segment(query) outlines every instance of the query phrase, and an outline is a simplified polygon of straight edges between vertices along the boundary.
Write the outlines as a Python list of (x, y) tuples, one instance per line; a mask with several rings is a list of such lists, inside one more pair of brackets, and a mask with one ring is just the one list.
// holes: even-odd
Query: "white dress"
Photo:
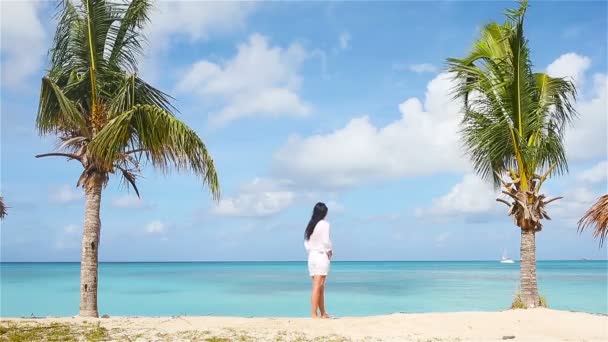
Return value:
[(332, 244), (330, 238), (330, 225), (326, 220), (322, 220), (317, 223), (313, 232), (309, 239), (304, 242), (305, 247), (308, 254), (308, 266), (309, 274), (311, 277), (316, 275), (327, 276), (330, 268), (330, 260), (328, 254), (332, 249)]

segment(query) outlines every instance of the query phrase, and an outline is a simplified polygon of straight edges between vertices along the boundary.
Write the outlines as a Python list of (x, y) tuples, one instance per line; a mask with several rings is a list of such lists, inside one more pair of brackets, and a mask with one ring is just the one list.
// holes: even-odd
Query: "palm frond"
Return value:
[(99, 163), (107, 165), (111, 164), (130, 149), (141, 149), (145, 158), (151, 162), (153, 166), (166, 171), (171, 167), (181, 170), (189, 170), (198, 175), (202, 176), (205, 184), (209, 187), (214, 198), (219, 199), (219, 183), (213, 161), (210, 156), (205, 145), (195, 132), (173, 115), (158, 106), (148, 105), (136, 105), (132, 109), (117, 116), (110, 121), (106, 125), (89, 144), (89, 152)]
[(140, 197), (140, 194), (136, 184), (137, 173), (130, 170), (128, 170), (119, 166), (115, 166), (121, 173), (123, 185), (124, 184), (128, 186), (129, 185), (133, 188), (136, 193), (137, 196)]
[(156, 106), (170, 113), (178, 111), (171, 103), (172, 97), (165, 93), (155, 88), (133, 74), (126, 77), (117, 78), (120, 82), (118, 87), (113, 91), (114, 95), (109, 100), (109, 118), (112, 118), (130, 109), (135, 105), (151, 105)]
[(7, 208), (4, 202), (4, 200), (2, 196), (0, 196), (0, 219), (2, 219), (6, 216), (7, 212)]
[(139, 196), (136, 180), (140, 172), (139, 163), (148, 161), (154, 166), (166, 171), (170, 166), (182, 170), (189, 170), (203, 178), (203, 182), (209, 186), (215, 199), (219, 199), (219, 185), (213, 162), (204, 144), (195, 132), (174, 116), (177, 111), (170, 96), (152, 86), (137, 76), (137, 61), (145, 38), (142, 31), (149, 18), (152, 0), (135, 0), (128, 2), (116, 2), (109, 0), (63, 0), (59, 5), (58, 24), (50, 54), (50, 66), (48, 74), (42, 81), (37, 123), (40, 134), (58, 134), (58, 152), (42, 154), (37, 157), (56, 156), (79, 160), (85, 169), (76, 184), (87, 185), (90, 179), (107, 181), (110, 173), (118, 174), (126, 185), (133, 187)]
[(108, 64), (112, 66), (117, 65), (133, 72), (137, 72), (137, 56), (141, 53), (142, 47), (141, 42), (143, 38), (140, 32), (149, 19), (149, 15), (152, 5), (150, 0), (134, 0), (128, 6), (118, 26), (112, 27), (111, 31), (114, 37), (112, 45), (111, 53), (108, 59)]
[(578, 222), (578, 231), (581, 232), (589, 227), (594, 227), (593, 238), (599, 238), (599, 245), (601, 247), (608, 236), (608, 194), (601, 196), (598, 200), (584, 215)]
[(60, 9), (57, 16), (58, 21), (54, 37), (53, 47), (50, 51), (51, 59), (51, 68), (67, 65), (73, 59), (74, 36), (81, 21), (77, 8), (73, 4), (70, 0), (65, 0), (57, 4)]
[(89, 132), (86, 121), (83, 115), (76, 106), (50, 78), (46, 77), (42, 78), (41, 95), (41, 100), (40, 100), (36, 124), (41, 134), (44, 134), (60, 130), (79, 131), (85, 136), (89, 136)]
[(485, 25), (479, 38), (468, 55), (463, 58), (451, 58), (447, 60), (448, 71), (452, 72), (455, 82), (452, 92), (454, 97), (463, 100), (463, 118), (461, 132), (463, 143), (477, 173), (487, 179), (492, 178), (496, 188), (501, 184), (498, 176), (511, 169), (521, 178), (522, 190), (532, 186), (534, 175), (553, 166), (555, 176), (568, 171), (563, 142), (564, 127), (577, 116), (573, 106), (576, 93), (574, 85), (566, 80), (532, 72), (528, 43), (524, 35), (524, 21), (528, 1), (521, 1), (519, 8), (507, 11), (507, 21), (502, 24), (492, 23)]

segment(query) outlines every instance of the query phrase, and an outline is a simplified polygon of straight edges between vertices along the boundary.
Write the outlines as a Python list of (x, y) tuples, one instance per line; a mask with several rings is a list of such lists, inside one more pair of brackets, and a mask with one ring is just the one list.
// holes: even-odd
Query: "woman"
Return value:
[(318, 310), (321, 318), (330, 318), (325, 309), (324, 294), (324, 289), (326, 278), (328, 274), (332, 255), (332, 245), (330, 239), (330, 224), (325, 220), (328, 210), (327, 206), (320, 202), (315, 205), (312, 216), (305, 230), (305, 247), (308, 254), (308, 266), (309, 274), (312, 278), (311, 313), (312, 318), (319, 318)]

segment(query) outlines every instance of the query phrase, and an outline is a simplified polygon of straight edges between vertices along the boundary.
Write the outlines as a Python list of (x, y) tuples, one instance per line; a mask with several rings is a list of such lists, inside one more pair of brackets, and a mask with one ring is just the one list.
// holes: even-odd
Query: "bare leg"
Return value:
[(311, 306), (311, 317), (314, 318), (318, 318), (318, 314), (317, 312), (319, 308), (319, 302), (321, 293), (322, 285), (324, 281), (325, 276), (313, 276), (312, 279), (312, 283)]
[(322, 319), (323, 318), (327, 318), (331, 317), (327, 314), (325, 307), (324, 295), (325, 289), (326, 276), (324, 276), (322, 282), (320, 293), (319, 303), (319, 307)]

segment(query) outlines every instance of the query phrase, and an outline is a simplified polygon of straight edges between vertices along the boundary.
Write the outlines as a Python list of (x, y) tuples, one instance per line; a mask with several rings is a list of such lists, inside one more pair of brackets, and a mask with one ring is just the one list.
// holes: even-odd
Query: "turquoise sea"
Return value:
[[(304, 317), (308, 315), (310, 285), (305, 262), (178, 262), (174, 263), (101, 263), (99, 279), (99, 314), (160, 316), (181, 315), (270, 316)], [(334, 262), (328, 282), (326, 299), (329, 312), (338, 316), (358, 316), (410, 312), (491, 311), (507, 309), (518, 286), (519, 264), (502, 264), (496, 261), (482, 262)], [(79, 263), (0, 263), (0, 317), (29, 316), (65, 316), (78, 314)], [(551, 308), (608, 314), (608, 261), (538, 261), (538, 278), (540, 291), (546, 296)]]

